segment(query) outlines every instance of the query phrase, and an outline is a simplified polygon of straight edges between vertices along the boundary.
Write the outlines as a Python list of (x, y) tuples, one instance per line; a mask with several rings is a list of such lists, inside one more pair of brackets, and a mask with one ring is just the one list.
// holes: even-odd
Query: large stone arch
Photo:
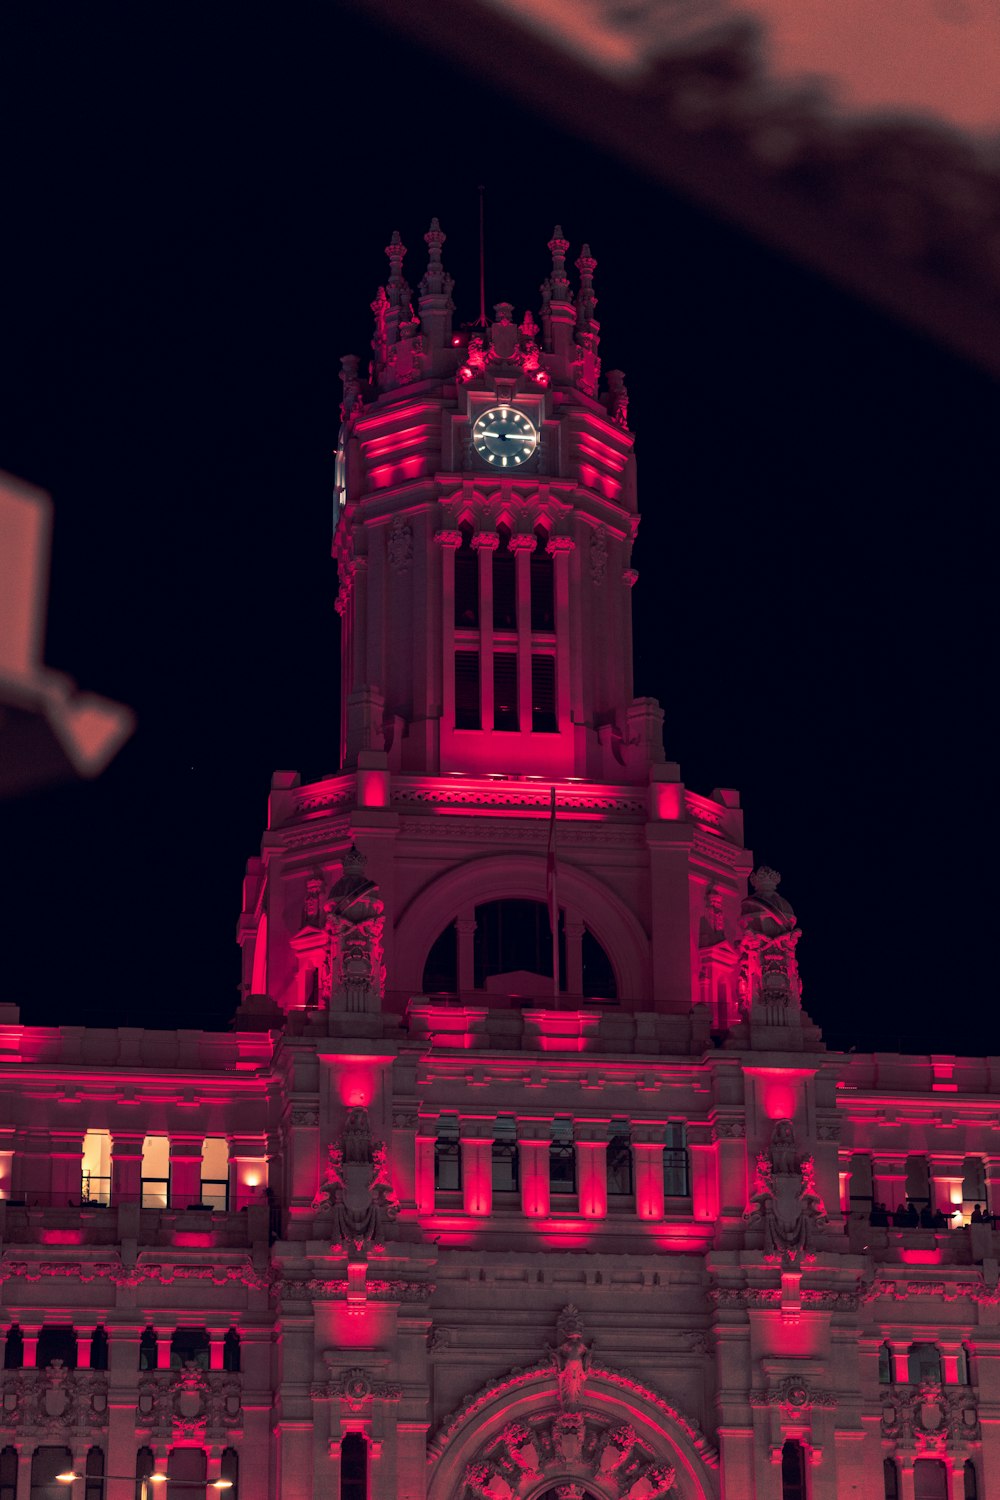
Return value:
[(692, 1420), (633, 1376), (595, 1362), (589, 1368), (585, 1390), (571, 1410), (561, 1406), (556, 1376), (552, 1363), (512, 1372), (475, 1394), (442, 1424), (429, 1445), (427, 1500), (538, 1500), (556, 1486), (572, 1485), (600, 1500), (718, 1500), (717, 1453)]
[[(546, 860), (525, 854), (467, 860), (436, 878), (413, 897), (400, 916), (394, 933), (398, 988), (420, 993), (426, 960), (435, 939), (463, 906), (507, 899), (546, 900)], [(638, 919), (621, 898), (599, 879), (574, 867), (560, 865), (558, 873), (558, 901), (574, 908), (603, 946), (614, 969), (619, 997), (627, 1001), (649, 996), (649, 939)]]

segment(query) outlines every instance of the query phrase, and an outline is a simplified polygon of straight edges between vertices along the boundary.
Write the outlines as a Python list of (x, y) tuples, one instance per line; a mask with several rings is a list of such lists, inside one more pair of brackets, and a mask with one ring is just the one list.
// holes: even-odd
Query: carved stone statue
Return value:
[(366, 1108), (356, 1107), (349, 1110), (338, 1144), (330, 1144), (325, 1180), (315, 1202), (317, 1208), (325, 1203), (332, 1206), (334, 1214), (334, 1244), (339, 1248), (347, 1246), (360, 1256), (381, 1247), (389, 1227), (398, 1214), (399, 1204), (391, 1188), (387, 1151), (384, 1142), (373, 1140)]
[(384, 904), (379, 898), (377, 884), (364, 875), (364, 856), (353, 846), (344, 859), (342, 876), (331, 888), (325, 906), (331, 941), (330, 1005), (332, 1009), (356, 1013), (379, 1011), (384, 994), (385, 974), (383, 939)]
[(814, 1161), (810, 1155), (801, 1158), (797, 1155), (792, 1124), (788, 1119), (775, 1122), (769, 1149), (758, 1154), (750, 1203), (745, 1217), (749, 1222), (763, 1226), (766, 1253), (771, 1256), (795, 1261), (809, 1252), (815, 1231), (827, 1222), (824, 1204), (817, 1188)]
[(572, 1411), (578, 1405), (589, 1371), (591, 1360), (590, 1348), (583, 1338), (583, 1319), (577, 1308), (569, 1304), (561, 1313), (557, 1323), (557, 1346), (550, 1351), (557, 1371), (558, 1390), (560, 1406), (567, 1411)]
[(800, 933), (793, 908), (777, 891), (781, 875), (766, 867), (760, 867), (751, 878), (753, 893), (742, 902), (741, 921), (743, 936), (740, 947), (739, 992), (741, 1009), (746, 1013), (756, 1006), (763, 1006), (768, 1024), (781, 1024), (786, 1020), (789, 1006), (801, 1006), (801, 985), (795, 952)]

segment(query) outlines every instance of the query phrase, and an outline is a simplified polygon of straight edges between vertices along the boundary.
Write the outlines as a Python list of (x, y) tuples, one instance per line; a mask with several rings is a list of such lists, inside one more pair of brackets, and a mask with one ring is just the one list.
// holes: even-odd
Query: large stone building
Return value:
[(176, 1494), (228, 1479), (238, 1500), (879, 1500), (967, 1500), (990, 1496), (1000, 1400), (996, 1237), (985, 1209), (1000, 1202), (1000, 1074), (992, 1060), (831, 1053), (801, 1005), (795, 916), (770, 869), (752, 870), (736, 792), (691, 793), (663, 752), (659, 705), (632, 693), (630, 600), (639, 509), (623, 375), (600, 376), (592, 258), (584, 246), (573, 291), (557, 229), (538, 324), (501, 303), (492, 322), (457, 331), (436, 221), (416, 297), (406, 284), (398, 235), (378, 297), (372, 370), (345, 358), (334, 542), (343, 640), (341, 772), (317, 782), (276, 774), (261, 851), (249, 864), (240, 923), (245, 995), (230, 1033), (21, 1027), (13, 1010), (1, 1017), (0, 1270), (6, 1343), (0, 1407), (0, 1500), (148, 1500), (148, 1474), (168, 1471)]

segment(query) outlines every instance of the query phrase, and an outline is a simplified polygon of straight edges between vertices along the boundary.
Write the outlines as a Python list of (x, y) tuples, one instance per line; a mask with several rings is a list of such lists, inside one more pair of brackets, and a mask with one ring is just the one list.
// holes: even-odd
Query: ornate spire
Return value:
[(550, 276), (543, 285), (543, 296), (548, 290), (547, 301), (572, 303), (572, 295), (564, 261), (569, 248), (569, 241), (563, 238), (561, 226), (556, 225), (547, 247), (552, 255), (552, 270)]
[(577, 326), (587, 328), (595, 333), (600, 326), (594, 321), (594, 311), (598, 302), (593, 290), (593, 273), (598, 263), (591, 254), (589, 245), (585, 243), (575, 265), (580, 274), (580, 288), (577, 303)]
[(447, 237), (441, 229), (438, 218), (434, 217), (424, 238), (428, 248), (428, 265), (419, 285), (422, 298), (431, 295), (451, 294), (452, 279), (444, 270), (442, 262), (442, 249)]
[(407, 252), (403, 244), (398, 230), (393, 230), (389, 244), (385, 249), (390, 265), (390, 274), (386, 289), (391, 307), (405, 306), (409, 303), (410, 289), (403, 276), (402, 269), (404, 259)]

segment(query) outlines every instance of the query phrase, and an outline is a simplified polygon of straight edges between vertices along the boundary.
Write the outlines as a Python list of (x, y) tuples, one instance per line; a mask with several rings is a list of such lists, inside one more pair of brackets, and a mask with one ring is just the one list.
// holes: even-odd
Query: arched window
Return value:
[(434, 1155), (435, 1173), (435, 1188), (439, 1191), (460, 1191), (462, 1186), (461, 1153), (458, 1121), (456, 1117), (447, 1115), (439, 1117)]
[(887, 1342), (883, 1342), (879, 1347), (878, 1354), (878, 1378), (881, 1385), (894, 1384), (894, 1363), (891, 1348)]
[(76, 1369), (78, 1356), (76, 1331), (71, 1325), (48, 1325), (42, 1327), (38, 1340), (36, 1354), (36, 1366), (42, 1369), (59, 1359), (66, 1369)]
[(241, 1342), (239, 1332), (232, 1326), (225, 1334), (223, 1342), (223, 1370), (232, 1373), (239, 1372), (241, 1368)]
[(630, 1198), (634, 1192), (633, 1159), (631, 1145), (629, 1119), (613, 1119), (610, 1123), (609, 1139), (606, 1153), (607, 1171), (607, 1190), (609, 1198)]
[(666, 1198), (686, 1198), (690, 1196), (690, 1168), (686, 1137), (686, 1123), (679, 1121), (673, 1121), (668, 1123), (665, 1129), (665, 1144), (663, 1156), (664, 1170), (664, 1193)]
[(103, 1326), (97, 1326), (93, 1331), (90, 1342), (90, 1369), (103, 1371), (108, 1369), (108, 1360), (109, 1344), (107, 1332)]
[(549, 1152), (550, 1174), (550, 1194), (554, 1197), (575, 1194), (577, 1190), (576, 1157), (572, 1120), (558, 1117), (553, 1123)]
[(152, 1450), (148, 1447), (142, 1447), (137, 1450), (135, 1474), (136, 1478), (134, 1500), (145, 1500), (145, 1492), (147, 1487), (144, 1483), (154, 1471), (154, 1456)]
[(220, 1466), (220, 1479), (229, 1480), (231, 1487), (225, 1491), (225, 1500), (238, 1500), (239, 1476), (239, 1458), (236, 1450), (232, 1448), (227, 1448), (222, 1451)]
[(585, 997), (617, 999), (617, 985), (613, 967), (607, 953), (589, 928), (585, 927), (582, 939), (582, 955), (583, 993)]
[[(474, 982), (477, 989), (487, 988), (487, 978), (522, 972), (552, 978), (552, 941), (548, 909), (544, 902), (525, 900), (500, 900), (486, 903), (475, 908), (476, 927), (473, 940)], [(564, 924), (560, 918), (559, 951), (561, 974), (565, 974), (565, 949)]]
[(460, 528), (462, 543), (455, 553), (454, 598), (454, 624), (457, 629), (477, 629), (479, 624), (479, 565), (477, 553), (472, 546), (473, 531), (471, 525), (464, 523)]
[(456, 925), (453, 921), (445, 928), (432, 945), (425, 964), (422, 985), (423, 993), (430, 995), (442, 993), (455, 994), (458, 990), (458, 962)]
[(942, 1383), (942, 1365), (940, 1351), (937, 1345), (930, 1343), (912, 1343), (909, 1348), (908, 1367), (909, 1382), (914, 1385), (929, 1381)]
[(341, 1475), (340, 1500), (367, 1500), (368, 1489), (367, 1476), (368, 1464), (367, 1443), (363, 1433), (351, 1432), (344, 1435), (341, 1444)]
[(948, 1476), (945, 1464), (938, 1460), (917, 1459), (914, 1465), (914, 1500), (948, 1500)]
[(158, 1366), (158, 1339), (156, 1331), (151, 1326), (147, 1326), (143, 1331), (140, 1337), (139, 1350), (139, 1367), (140, 1371), (156, 1370)]
[(500, 1116), (494, 1121), (492, 1151), (492, 1186), (494, 1194), (517, 1193), (519, 1189), (519, 1150), (517, 1140), (517, 1125), (514, 1117)]
[(68, 1448), (61, 1446), (39, 1446), (34, 1451), (31, 1466), (30, 1485), (30, 1500), (65, 1500), (67, 1486), (59, 1483), (56, 1476), (73, 1470), (72, 1452)]
[(9, 1445), (0, 1450), (0, 1500), (16, 1500), (16, 1494), (18, 1467), (18, 1456), (17, 1449)]
[(897, 1465), (892, 1457), (886, 1457), (883, 1462), (884, 1492), (885, 1500), (899, 1500), (899, 1482)]
[(228, 1208), (229, 1186), (229, 1142), (223, 1138), (208, 1138), (203, 1141), (200, 1190), (200, 1201), (216, 1211), (225, 1212)]
[(104, 1492), (105, 1460), (103, 1449), (95, 1446), (90, 1448), (87, 1454), (85, 1466), (85, 1477), (84, 1500), (103, 1500)]
[(3, 1368), (8, 1369), (19, 1369), (23, 1367), (24, 1359), (24, 1343), (22, 1331), (18, 1324), (13, 1324), (7, 1331), (5, 1342)]
[(963, 1473), (963, 1494), (964, 1500), (978, 1500), (978, 1484), (976, 1468), (973, 1460), (969, 1459), (965, 1461)]
[(805, 1500), (806, 1495), (805, 1478), (805, 1456), (799, 1440), (787, 1439), (783, 1445), (781, 1455), (781, 1480), (782, 1500)]
[(536, 544), (530, 560), (531, 614), (531, 628), (534, 633), (553, 632), (555, 628), (554, 611), (554, 577), (553, 558), (547, 551), (548, 535), (544, 528), (540, 526), (535, 528)]
[(182, 1369), (188, 1364), (194, 1364), (198, 1369), (206, 1370), (210, 1369), (210, 1340), (206, 1328), (183, 1327), (176, 1329), (171, 1338), (170, 1355), (170, 1367), (173, 1371)]

